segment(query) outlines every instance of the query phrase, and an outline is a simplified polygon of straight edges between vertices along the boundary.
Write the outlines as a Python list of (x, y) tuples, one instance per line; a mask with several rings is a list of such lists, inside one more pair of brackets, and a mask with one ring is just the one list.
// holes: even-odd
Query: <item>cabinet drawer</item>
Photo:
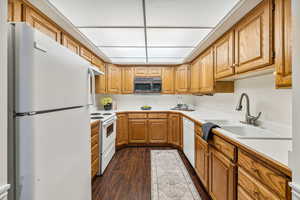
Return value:
[(255, 200), (247, 194), (239, 185), (238, 188), (238, 195), (237, 200)]
[(288, 182), (287, 178), (284, 177), (272, 170), (266, 167), (260, 163), (250, 157), (245, 153), (239, 150), (238, 153), (238, 165), (240, 166), (247, 171), (258, 180), (269, 187), (271, 189), (275, 191), (282, 199), (286, 199), (287, 189), (288, 191), (288, 185), (287, 187)]
[(214, 145), (216, 149), (217, 149), (230, 159), (234, 161), (235, 159), (235, 146), (227, 142), (221, 138), (215, 135), (213, 135), (212, 144), (213, 145)]
[(128, 113), (128, 118), (131, 119), (138, 118), (136, 119), (143, 118), (147, 118), (147, 114), (145, 113), (130, 113), (129, 115)]
[(99, 147), (100, 146), (96, 145), (92, 147), (92, 153), (91, 151), (92, 155), (91, 158), (92, 162), (99, 158)]
[(92, 136), (91, 141), (91, 147), (96, 146), (94, 145), (98, 144), (98, 134), (94, 134), (96, 135)]
[(239, 168), (238, 173), (238, 183), (253, 199), (262, 200), (280, 200), (280, 198), (270, 191), (263, 185), (246, 172), (241, 168)]
[(99, 163), (100, 165), (99, 160), (98, 158), (97, 161), (96, 159), (93, 163), (92, 161), (92, 178), (96, 175), (99, 169)]
[(148, 118), (151, 118), (154, 119), (152, 118), (157, 119), (164, 119), (168, 118), (168, 114), (164, 113), (149, 113), (148, 116)]
[(195, 133), (201, 137), (203, 136), (202, 127), (199, 125), (195, 124)]

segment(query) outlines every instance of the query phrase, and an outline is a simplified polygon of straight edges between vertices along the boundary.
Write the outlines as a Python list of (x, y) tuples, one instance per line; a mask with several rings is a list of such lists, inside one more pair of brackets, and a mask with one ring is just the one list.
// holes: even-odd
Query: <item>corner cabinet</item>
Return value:
[(122, 94), (130, 94), (134, 92), (134, 68), (132, 67), (123, 67), (121, 68), (122, 72)]
[(117, 66), (112, 64), (108, 64), (107, 67), (107, 92), (111, 94), (117, 94), (121, 93), (121, 83), (122, 77), (121, 72), (121, 68)]
[(183, 64), (185, 65), (181, 65), (177, 67), (176, 66), (175, 73), (175, 89), (176, 93), (183, 93), (181, 94), (189, 93), (190, 83), (190, 65), (188, 64)]
[(163, 67), (162, 70), (162, 93), (165, 94), (174, 94), (175, 89), (174, 84), (174, 67)]
[(214, 57), (215, 67), (215, 77), (216, 79), (223, 78), (229, 76), (234, 75), (235, 72), (234, 67), (234, 33), (235, 32), (231, 31), (230, 32), (225, 34), (222, 38), (217, 41), (214, 46), (215, 58)]
[(236, 73), (240, 73), (249, 71), (264, 67), (273, 64), (273, 42), (272, 26), (273, 22), (272, 9), (272, 0), (264, 0), (253, 10), (247, 15), (236, 25), (235, 30), (235, 67)]
[(215, 200), (235, 200), (236, 198), (236, 166), (227, 158), (224, 155), (213, 148), (209, 148), (210, 156), (210, 161), (209, 166), (210, 164), (209, 183), (209, 193), (212, 199)]
[(291, 0), (275, 0), (275, 20), (274, 24), (275, 34), (275, 50), (276, 54), (275, 59), (275, 64), (276, 88), (290, 88), (292, 85), (292, 17), (291, 4)]

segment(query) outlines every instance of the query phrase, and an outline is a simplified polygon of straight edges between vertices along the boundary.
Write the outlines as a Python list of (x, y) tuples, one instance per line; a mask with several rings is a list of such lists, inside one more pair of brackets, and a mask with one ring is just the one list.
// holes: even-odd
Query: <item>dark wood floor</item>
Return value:
[[(95, 178), (93, 182), (93, 200), (151, 200), (151, 175), (150, 150), (153, 149), (168, 149), (170, 148), (142, 147), (131, 147), (120, 150), (117, 152), (107, 168), (103, 176)], [(181, 156), (200, 195), (203, 200), (208, 200), (210, 199), (204, 189), (191, 166), (183, 154), (184, 153), (180, 153)]]

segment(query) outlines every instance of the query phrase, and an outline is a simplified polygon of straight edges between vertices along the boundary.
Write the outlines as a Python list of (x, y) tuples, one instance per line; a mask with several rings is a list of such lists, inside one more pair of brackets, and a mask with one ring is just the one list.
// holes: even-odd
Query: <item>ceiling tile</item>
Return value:
[(128, 0), (124, 1), (116, 0), (48, 0), (64, 15), (76, 26), (143, 26), (143, 6), (141, 0)]
[(148, 46), (191, 46), (193, 47), (197, 45), (211, 30), (212, 29), (173, 29), (175, 28), (170, 29), (166, 29), (148, 28), (147, 31)]
[(146, 64), (146, 58), (129, 58), (123, 57), (125, 58), (110, 58), (111, 61), (116, 64)]
[(146, 53), (145, 48), (114, 48), (108, 47), (110, 48), (104, 47), (106, 48), (98, 48), (108, 57), (134, 57), (132, 58), (141, 57), (146, 57)]
[(79, 30), (84, 34), (97, 46), (144, 46), (145, 44), (144, 33), (144, 29), (142, 28), (111, 28), (80, 28)]
[(146, 0), (146, 8), (147, 26), (207, 26), (212, 27), (216, 26), (219, 21), (232, 9), (239, 0), (177, 0)]
[(148, 64), (179, 64), (183, 63), (184, 59), (185, 58), (148, 58)]
[(158, 58), (163, 57), (180, 58), (185, 57), (194, 49), (192, 48), (148, 48), (148, 56), (151, 57), (156, 57)]

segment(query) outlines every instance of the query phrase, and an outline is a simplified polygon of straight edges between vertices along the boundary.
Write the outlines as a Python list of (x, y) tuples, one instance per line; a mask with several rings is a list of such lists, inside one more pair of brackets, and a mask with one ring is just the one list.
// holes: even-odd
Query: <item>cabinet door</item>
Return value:
[(213, 51), (214, 50), (210, 49), (204, 53), (200, 58), (200, 80), (201, 80), (200, 85), (200, 92), (203, 93), (213, 93), (214, 91), (214, 75), (213, 56)]
[(196, 135), (195, 136), (195, 170), (199, 178), (206, 189), (208, 189), (208, 181), (209, 165), (208, 146), (207, 142), (204, 141), (200, 136)]
[(161, 76), (161, 67), (150, 67), (148, 70), (148, 76)]
[(134, 89), (134, 68), (132, 67), (122, 67), (122, 93), (125, 94), (129, 94), (133, 93)]
[(169, 120), (168, 127), (169, 125), (168, 136), (168, 143), (175, 145), (179, 147), (182, 147), (182, 124), (181, 120), (180, 115), (176, 114), (170, 114), (169, 116)]
[(92, 62), (92, 58), (93, 56), (92, 52), (87, 49), (83, 47), (81, 47), (80, 50), (80, 56), (87, 60), (87, 61)]
[(179, 93), (188, 93), (190, 84), (190, 76), (189, 65), (185, 64), (186, 65), (182, 65), (176, 68), (175, 81), (176, 92)]
[(149, 142), (152, 143), (167, 143), (167, 136), (168, 130), (167, 126), (168, 124), (168, 120), (166, 119), (150, 119), (148, 120), (148, 124)]
[(174, 67), (163, 67), (162, 72), (162, 93), (167, 94), (173, 94), (174, 92)]
[(8, 0), (8, 21), (13, 22), (21, 22), (22, 20), (22, 12), (23, 2), (19, 0)]
[(291, 7), (291, 0), (275, 0), (275, 21), (274, 25), (275, 31), (275, 50), (276, 54), (275, 59), (276, 81), (276, 88), (288, 88), (292, 86), (292, 30)]
[(245, 192), (239, 185), (238, 188), (237, 200), (255, 200), (251, 198), (247, 193), (248, 192)]
[(73, 52), (77, 54), (81, 53), (80, 52), (80, 47), (79, 43), (78, 43), (73, 39), (67, 35), (63, 33), (62, 36), (62, 45), (66, 47)]
[(209, 185), (209, 191), (210, 195), (213, 200), (235, 200), (236, 196), (235, 194), (236, 190), (236, 168), (233, 163), (219, 152), (216, 150), (212, 148), (210, 148), (210, 164)]
[(191, 70), (190, 68), (191, 77), (191, 81), (190, 92), (193, 93), (199, 93), (200, 91), (200, 80), (201, 82), (200, 73), (200, 62), (201, 61), (197, 60), (191, 64)]
[(148, 74), (148, 67), (136, 67), (135, 70), (135, 76), (144, 77), (142, 76), (147, 76)]
[(118, 67), (112, 64), (109, 64), (107, 68), (107, 91), (108, 93), (117, 94), (121, 92), (121, 69)]
[(214, 46), (215, 56), (215, 75), (216, 79), (226, 77), (234, 74), (234, 35), (233, 31), (231, 31), (228, 33), (219, 40), (218, 40)]
[(117, 129), (116, 146), (118, 146), (128, 144), (128, 119), (127, 114), (118, 114), (117, 117)]
[(56, 26), (49, 21), (41, 15), (36, 12), (31, 8), (27, 6), (25, 6), (24, 11), (25, 19), (26, 23), (27, 23), (36, 29), (45, 34), (54, 40), (60, 43), (61, 41), (61, 30)]
[(102, 63), (96, 67), (98, 67), (100, 71), (104, 72), (104, 75), (96, 76), (95, 85), (96, 83), (96, 93), (99, 94), (105, 94), (107, 91), (107, 84), (106, 79), (107, 81), (106, 76), (107, 78), (106, 69), (105, 63), (100, 62)]
[(235, 31), (235, 60), (237, 65), (235, 67), (236, 73), (240, 73), (248, 71), (257, 69), (272, 64), (272, 54), (273, 50), (272, 45), (272, 27), (271, 29), (272, 21), (272, 8), (271, 4), (272, 0), (264, 0), (261, 4), (252, 11), (236, 26)]
[(148, 141), (147, 137), (148, 133), (147, 134), (148, 129), (147, 124), (147, 119), (129, 119), (129, 143), (135, 144), (136, 143), (147, 143)]

